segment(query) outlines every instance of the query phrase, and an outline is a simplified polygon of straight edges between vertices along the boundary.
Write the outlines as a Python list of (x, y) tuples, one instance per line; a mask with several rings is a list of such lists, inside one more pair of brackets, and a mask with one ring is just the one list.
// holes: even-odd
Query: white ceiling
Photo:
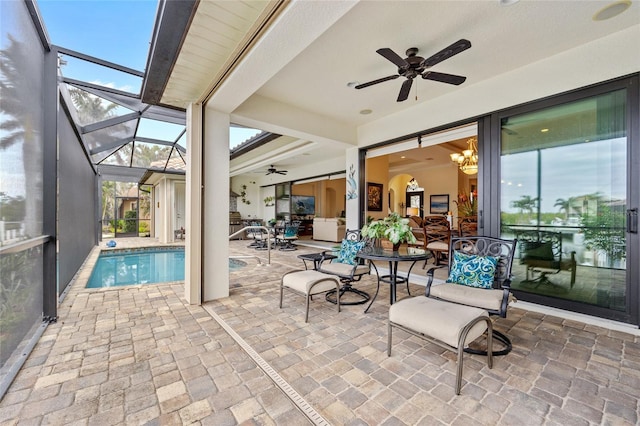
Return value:
[[(201, 40), (221, 37), (221, 31), (210, 31), (225, 17), (206, 14), (201, 4), (194, 20), (199, 23), (189, 31), (178, 60), (184, 66), (174, 69), (162, 101), (182, 107), (188, 102), (201, 102), (207, 99), (210, 88), (216, 87), (207, 107), (230, 113), (233, 122), (289, 136), (295, 141), (306, 140), (315, 142), (304, 157), (298, 152), (288, 160), (281, 157), (277, 166), (294, 167), (328, 160), (334, 156), (344, 156), (345, 147), (362, 146), (486, 113), (505, 107), (620, 76), (640, 70), (640, 4), (634, 2), (626, 12), (609, 20), (596, 22), (591, 17), (613, 1), (521, 1), (510, 6), (501, 6), (498, 1), (435, 1), (341, 1), (247, 2), (254, 4), (246, 13), (256, 19), (260, 11), (269, 10), (274, 15), (258, 33), (258, 38), (233, 50), (242, 52), (241, 60), (233, 63), (233, 72), (222, 78), (218, 69), (190, 69), (183, 64), (206, 62), (215, 52), (196, 48)], [(362, 83), (397, 73), (396, 66), (376, 53), (377, 48), (388, 47), (404, 58), (407, 47), (418, 47), (421, 56), (428, 57), (461, 38), (471, 40), (471, 48), (435, 66), (430, 70), (467, 76), (466, 82), (457, 86), (416, 78), (408, 101), (395, 102), (404, 77), (359, 90), (346, 86), (350, 81)], [(179, 91), (173, 81), (190, 81), (193, 87)], [(362, 109), (372, 109), (372, 114), (360, 115)], [(200, 3), (226, 3), (222, 1), (203, 0)], [(233, 57), (220, 67), (230, 67)], [(344, 168), (344, 162), (332, 167)], [(255, 28), (245, 22), (244, 28)]]

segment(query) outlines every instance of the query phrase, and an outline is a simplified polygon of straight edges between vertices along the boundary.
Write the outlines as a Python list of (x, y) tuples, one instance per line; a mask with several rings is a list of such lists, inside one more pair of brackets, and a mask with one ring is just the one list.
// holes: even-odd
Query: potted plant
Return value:
[(264, 202), (266, 207), (270, 206), (274, 206), (275, 204), (275, 197), (271, 196), (269, 196), (263, 199)]
[(475, 191), (468, 195), (464, 193), (460, 193), (458, 196), (458, 200), (454, 200), (454, 203), (456, 203), (458, 210), (458, 215), (462, 217), (477, 216), (477, 192)]
[(371, 238), (377, 239), (381, 241), (388, 240), (393, 246), (393, 250), (396, 252), (402, 242), (411, 243), (415, 243), (416, 239), (409, 224), (409, 219), (403, 218), (397, 213), (394, 212), (384, 219), (371, 221), (371, 222), (363, 226), (361, 231), (362, 235)]

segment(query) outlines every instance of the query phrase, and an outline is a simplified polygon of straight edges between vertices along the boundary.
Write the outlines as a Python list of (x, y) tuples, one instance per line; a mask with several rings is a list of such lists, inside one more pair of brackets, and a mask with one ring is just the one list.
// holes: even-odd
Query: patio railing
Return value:
[[(268, 236), (270, 234), (270, 230), (264, 226), (253, 225), (251, 226), (247, 226), (229, 235), (229, 239), (230, 239), (243, 233), (247, 230), (265, 230)], [(260, 257), (253, 255), (246, 255), (244, 256), (230, 256), (230, 258), (237, 259), (250, 258), (254, 258), (258, 260), (258, 264), (262, 264)], [(267, 265), (270, 265), (271, 255), (271, 244), (268, 238), (267, 241), (267, 250), (268, 256), (267, 261)]]

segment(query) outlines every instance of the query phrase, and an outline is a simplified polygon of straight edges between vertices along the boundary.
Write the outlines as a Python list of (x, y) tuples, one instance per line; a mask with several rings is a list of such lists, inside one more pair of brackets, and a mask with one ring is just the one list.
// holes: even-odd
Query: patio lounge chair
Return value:
[[(338, 277), (342, 284), (342, 286), (339, 291), (340, 303), (344, 305), (350, 305), (363, 304), (370, 300), (370, 295), (363, 291), (357, 289), (352, 286), (353, 282), (360, 281), (364, 275), (370, 274), (372, 263), (361, 260), (356, 258), (357, 253), (368, 244), (371, 242), (367, 239), (361, 239), (360, 230), (347, 230), (345, 237), (342, 241), (340, 251), (336, 258), (329, 260), (321, 260), (317, 270), (323, 273), (334, 275)], [(345, 292), (355, 294), (357, 298), (357, 301), (342, 300), (343, 296)], [(335, 290), (326, 294), (326, 299), (332, 303), (336, 303), (336, 292)], [(331, 251), (326, 251), (322, 254), (329, 254)]]
[(279, 250), (290, 251), (297, 250), (296, 245), (292, 243), (298, 239), (299, 225), (295, 224), (291, 224), (284, 227), (284, 231), (276, 236), (277, 244), (279, 244)]
[[(431, 268), (427, 273), (427, 284), (425, 290), (425, 296), (483, 309), (490, 315), (506, 318), (508, 306), (511, 301), (515, 300), (510, 291), (512, 266), (517, 241), (489, 237), (477, 236), (475, 237), (460, 237), (452, 239), (449, 251), (448, 267), (449, 275), (445, 284), (433, 285), (434, 273), (438, 267)], [(493, 338), (504, 346), (504, 349), (492, 352), (495, 355), (504, 355), (511, 351), (511, 341), (507, 336), (493, 328)], [(472, 266), (477, 266), (474, 262), (489, 262), (492, 258), (496, 259), (493, 268), (486, 269), (484, 274), (478, 273), (484, 269), (475, 270)], [(487, 352), (471, 349), (464, 349), (468, 352), (482, 354)]]
[(549, 279), (548, 275), (557, 274), (563, 270), (570, 271), (570, 289), (575, 284), (577, 263), (575, 258), (576, 252), (572, 251), (568, 257), (563, 257), (562, 240), (562, 234), (558, 232), (535, 230), (516, 231), (520, 255), (520, 263), (526, 266), (526, 275), (524, 283), (534, 283), (556, 287), (559, 287)]

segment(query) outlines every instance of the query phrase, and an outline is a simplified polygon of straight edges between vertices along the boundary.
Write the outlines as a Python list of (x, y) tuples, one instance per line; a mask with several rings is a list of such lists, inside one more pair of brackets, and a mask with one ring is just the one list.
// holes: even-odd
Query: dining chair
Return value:
[(458, 220), (458, 236), (477, 236), (478, 227), (477, 216), (467, 216), (465, 217), (460, 217)]
[(426, 222), (423, 227), (424, 228), (425, 242), (425, 249), (431, 252), (435, 259), (435, 264), (439, 265), (442, 260), (448, 256), (451, 237), (451, 230), (449, 226), (449, 222), (444, 217), (444, 221), (440, 220), (436, 220), (431, 222)]

